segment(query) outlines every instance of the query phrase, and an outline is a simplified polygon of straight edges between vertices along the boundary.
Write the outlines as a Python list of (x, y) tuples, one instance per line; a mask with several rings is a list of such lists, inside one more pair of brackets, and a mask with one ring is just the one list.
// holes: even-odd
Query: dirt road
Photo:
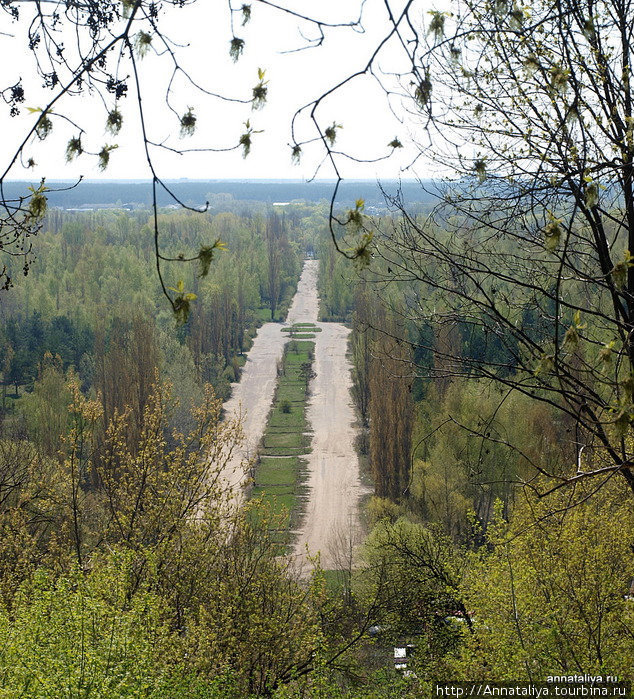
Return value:
[[(237, 493), (241, 493), (241, 487), (246, 479), (244, 465), (254, 456), (265, 429), (267, 417), (271, 408), (277, 379), (276, 371), (278, 362), (282, 357), (284, 345), (288, 339), (287, 333), (282, 332), (282, 325), (278, 323), (266, 323), (259, 328), (250, 351), (239, 382), (232, 385), (232, 395), (224, 405), (226, 418), (242, 416), (242, 424), (245, 437), (244, 441), (224, 470), (221, 478)], [(318, 267), (318, 261), (307, 261), (304, 266), (297, 290), (287, 316), (287, 323), (301, 322), (300, 319), (317, 320), (318, 305), (316, 286)]]
[[(311, 383), (308, 417), (313, 432), (312, 453), (306, 457), (308, 465), (308, 500), (305, 514), (298, 532), (295, 554), (299, 562), (305, 563), (307, 550), (313, 555), (319, 551), (323, 568), (338, 568), (343, 566), (360, 534), (359, 501), (363, 493), (354, 443), (356, 432), (353, 425), (355, 419), (350, 392), (351, 383), (350, 364), (346, 356), (348, 330), (344, 325), (333, 323), (316, 323), (323, 330), (316, 334), (314, 377)], [(232, 398), (224, 404), (227, 416), (242, 415), (245, 442), (225, 470), (223, 477), (239, 494), (245, 478), (243, 463), (254, 455), (264, 432), (275, 389), (277, 362), (281, 359), (284, 345), (288, 338), (279, 323), (267, 323), (259, 329), (251, 349), (239, 383), (233, 386)], [(306, 261), (286, 323), (316, 322), (318, 317), (318, 300), (317, 287), (318, 261)]]
[(359, 515), (359, 502), (364, 490), (360, 481), (358, 460), (354, 447), (356, 432), (353, 426), (355, 418), (350, 391), (352, 385), (349, 362), (346, 356), (348, 330), (344, 325), (333, 323), (318, 323), (322, 330), (316, 337), (314, 372), (308, 409), (308, 418), (313, 431), (312, 452), (307, 458), (309, 497), (304, 518), (296, 541), (295, 554), (300, 560), (306, 560), (306, 551), (313, 555), (319, 550), (321, 566), (326, 569), (345, 567), (353, 554), (353, 549), (360, 542), (361, 534)]

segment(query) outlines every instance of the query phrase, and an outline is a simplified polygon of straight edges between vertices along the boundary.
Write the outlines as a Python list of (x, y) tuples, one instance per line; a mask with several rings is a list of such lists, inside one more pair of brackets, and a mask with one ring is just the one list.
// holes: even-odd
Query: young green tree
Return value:
[(632, 677), (631, 656), (633, 647), (634, 609), (630, 598), (633, 558), (629, 532), (632, 515), (626, 484), (613, 478), (600, 492), (594, 494), (591, 483), (578, 484), (584, 501), (575, 508), (569, 509), (570, 494), (562, 491), (543, 501), (526, 491), (508, 522), (504, 520), (498, 507), (496, 525), (489, 528), (486, 546), (470, 557), (469, 572), (464, 579), (464, 602), (473, 616), (473, 635), (469, 636), (456, 670), (467, 679), (540, 680), (548, 676), (583, 673), (613, 675), (627, 681)]

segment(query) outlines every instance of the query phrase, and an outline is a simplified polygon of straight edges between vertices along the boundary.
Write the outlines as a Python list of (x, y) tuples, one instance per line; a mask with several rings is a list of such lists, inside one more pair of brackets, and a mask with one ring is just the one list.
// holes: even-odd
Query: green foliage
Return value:
[(472, 556), (470, 574), (465, 577), (468, 608), (473, 612), (475, 634), (468, 641), (459, 664), (462, 677), (493, 680), (542, 678), (550, 674), (567, 674), (561, 668), (577, 667), (590, 674), (614, 674), (625, 680), (631, 678), (632, 630), (634, 626), (634, 609), (626, 597), (630, 585), (633, 560), (628, 532), (631, 526), (631, 507), (622, 487), (612, 479), (590, 498), (591, 485), (583, 485), (571, 496), (560, 491), (541, 501), (527, 492), (518, 504), (509, 522), (505, 521), (498, 506), (494, 525), (490, 527), (487, 536), (488, 546)]
[(235, 63), (239, 59), (243, 52), (245, 43), (244, 40), (234, 36), (231, 40), (229, 53), (231, 58)]
[(48, 112), (43, 112), (39, 118), (35, 128), (36, 134), (39, 139), (43, 140), (49, 135), (52, 130), (53, 126), (52, 122), (47, 113)]
[(109, 163), (111, 150), (112, 151), (118, 148), (118, 145), (104, 145), (100, 151), (98, 155), (99, 160), (98, 165), (101, 171), (106, 169)]
[(197, 118), (193, 112), (192, 107), (188, 107), (188, 110), (181, 116), (180, 123), (180, 134), (181, 138), (193, 135), (195, 131), (196, 127)]
[(31, 193), (28, 205), (28, 214), (32, 219), (39, 220), (45, 215), (47, 208), (47, 198), (44, 193), (48, 190), (44, 183), (43, 179), (37, 188), (29, 187), (28, 189)]
[(3, 694), (7, 696), (27, 695), (35, 699), (54, 696), (135, 697), (153, 685), (163, 683), (161, 653), (168, 634), (162, 619), (162, 604), (159, 598), (142, 587), (131, 599), (125, 594), (129, 588), (130, 562), (125, 560), (97, 566), (88, 576), (76, 570), (57, 578), (51, 573), (41, 570), (21, 589), (10, 612), (6, 609), (0, 610), (0, 662)]
[(139, 31), (135, 36), (134, 41), (134, 45), (136, 53), (139, 58), (144, 58), (147, 54), (151, 46), (152, 42), (152, 36), (148, 33), (144, 31)]
[(80, 136), (76, 137), (72, 137), (68, 142), (66, 148), (66, 161), (70, 162), (83, 153), (83, 149)]
[(265, 71), (261, 69), (258, 69), (258, 82), (252, 91), (252, 109), (257, 110), (261, 109), (266, 103), (268, 90), (267, 85), (268, 81), (264, 81)]
[(210, 246), (202, 246), (199, 251), (198, 258), (200, 264), (199, 277), (205, 277), (208, 275), (211, 263), (212, 262), (215, 250), (225, 250), (227, 246), (219, 238)]
[(182, 325), (186, 323), (189, 317), (191, 302), (197, 298), (196, 294), (189, 292), (185, 292), (183, 280), (179, 280), (176, 287), (168, 287), (169, 290), (175, 292), (176, 296), (173, 297), (172, 302), (174, 312), (178, 325)]
[(122, 114), (117, 107), (116, 107), (111, 110), (108, 113), (106, 121), (106, 130), (113, 136), (117, 135), (120, 131), (122, 126), (123, 120)]
[(382, 521), (386, 520), (393, 523), (405, 515), (405, 510), (404, 506), (400, 505), (385, 497), (372, 496), (368, 502), (367, 507), (367, 513), (370, 524), (373, 526)]
[(560, 241), (562, 232), (561, 221), (552, 217), (543, 230), (545, 241), (545, 246), (548, 251), (553, 252), (557, 249)]
[(330, 147), (334, 146), (336, 140), (337, 134), (337, 130), (343, 128), (343, 126), (334, 122), (328, 127), (327, 127), (324, 133), (325, 138), (328, 143)]
[(402, 519), (392, 523), (384, 519), (374, 527), (364, 547), (364, 557), (368, 565), (368, 577), (377, 588), (381, 588), (381, 597), (384, 601), (381, 608), (382, 624), (387, 628), (388, 640), (415, 637), (420, 661), (418, 669), (427, 671), (432, 678), (448, 655), (458, 649), (463, 640), (463, 630), (460, 626), (446, 621), (448, 617), (463, 613), (465, 609), (461, 597), (461, 588), (464, 572), (464, 561), (458, 556), (451, 541), (439, 531)]
[(620, 262), (616, 263), (611, 271), (611, 275), (615, 285), (618, 289), (622, 289), (625, 287), (627, 280), (627, 276), (629, 268), (632, 267), (634, 258), (631, 255), (629, 250), (625, 250), (624, 257)]
[(444, 30), (446, 15), (445, 13), (438, 11), (430, 11), (431, 19), (429, 24), (428, 33), (433, 34), (435, 40), (438, 41), (444, 37)]

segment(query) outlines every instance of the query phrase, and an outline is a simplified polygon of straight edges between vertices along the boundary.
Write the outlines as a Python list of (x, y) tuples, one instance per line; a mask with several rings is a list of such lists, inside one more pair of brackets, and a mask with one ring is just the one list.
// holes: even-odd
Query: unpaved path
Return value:
[[(266, 426), (266, 420), (271, 408), (277, 379), (277, 364), (282, 358), (284, 344), (288, 339), (288, 334), (282, 331), (282, 323), (266, 323), (258, 329), (241, 375), (240, 381), (232, 385), (232, 394), (229, 400), (223, 405), (227, 419), (241, 417), (244, 436), (244, 441), (223, 470), (221, 476), (225, 483), (235, 491), (237, 500), (241, 502), (241, 489), (246, 479), (245, 463), (254, 457)], [(318, 261), (307, 261), (304, 266), (297, 290), (287, 316), (287, 322), (297, 322), (306, 315), (310, 315), (309, 321), (317, 318), (317, 299), (316, 284), (318, 269)]]
[[(341, 568), (349, 563), (352, 547), (360, 539), (359, 501), (364, 491), (359, 478), (359, 466), (354, 444), (356, 432), (353, 426), (355, 418), (351, 400), (351, 367), (346, 355), (349, 330), (344, 325), (333, 323), (316, 323), (318, 316), (318, 299), (317, 288), (318, 260), (306, 261), (295, 297), (287, 315), (287, 323), (314, 322), (323, 330), (316, 334), (314, 372), (307, 416), (313, 432), (312, 451), (306, 458), (308, 473), (308, 499), (305, 515), (299, 528), (294, 554), (302, 565), (307, 561), (306, 554), (320, 553), (320, 561), (323, 568)], [(266, 323), (259, 329), (242, 373), (240, 383), (234, 384), (231, 398), (224, 405), (227, 417), (242, 415), (245, 441), (223, 472), (223, 479), (239, 493), (246, 478), (243, 464), (254, 456), (265, 429), (267, 417), (271, 407), (277, 378), (276, 369), (288, 337), (279, 323)]]
[(308, 409), (308, 419), (313, 431), (312, 453), (307, 457), (309, 498), (294, 552), (300, 561), (306, 561), (307, 550), (312, 556), (320, 551), (320, 562), (323, 569), (342, 568), (350, 564), (354, 554), (354, 549), (361, 539), (359, 512), (360, 498), (365, 492), (360, 480), (358, 459), (354, 447), (356, 431), (353, 425), (355, 417), (351, 401), (351, 367), (346, 355), (349, 330), (344, 325), (333, 323), (317, 323), (323, 329), (316, 337), (314, 372)]

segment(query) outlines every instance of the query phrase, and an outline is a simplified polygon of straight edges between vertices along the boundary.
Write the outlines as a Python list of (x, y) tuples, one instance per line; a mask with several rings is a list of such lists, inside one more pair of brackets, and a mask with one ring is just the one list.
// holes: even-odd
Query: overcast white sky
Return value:
[[(249, 97), (260, 67), (265, 69), (269, 85), (269, 101), (264, 110), (253, 112), (249, 105), (232, 105), (202, 96), (189, 86), (181, 85), (174, 93), (173, 104), (180, 113), (193, 106), (198, 119), (197, 134), (190, 139), (180, 139), (178, 123), (165, 107), (164, 90), (170, 71), (167, 59), (151, 52), (142, 60), (144, 99), (151, 138), (178, 147), (230, 146), (237, 142), (246, 119), (265, 133), (254, 135), (252, 154), (245, 160), (239, 151), (228, 153), (155, 154), (159, 174), (166, 178), (310, 178), (320, 158), (319, 149), (307, 150), (301, 166), (292, 165), (290, 155), (290, 119), (295, 110), (362, 66), (389, 27), (382, 0), (367, 0), (364, 15), (365, 34), (359, 34), (345, 28), (329, 30), (324, 47), (284, 55), (280, 52), (304, 45), (296, 21), (254, 2), (251, 23), (235, 32), (246, 41), (244, 56), (235, 64), (228, 57), (230, 33), (226, 3), (200, 0), (191, 7), (172, 11), (163, 18), (162, 26), (173, 41), (188, 46), (176, 49), (183, 64), (200, 84), (215, 92), (238, 97)], [(77, 131), (56, 118), (52, 137), (26, 150), (38, 164), (31, 172), (17, 166), (9, 175), (13, 179), (45, 176), (49, 178), (145, 178), (149, 176), (141, 145), (133, 95), (120, 102), (127, 127), (116, 139), (104, 133), (104, 112), (98, 101), (83, 97), (66, 100), (61, 108), (88, 132), (82, 139), (86, 150), (98, 151), (103, 144), (116, 142), (120, 147), (112, 154), (110, 167), (103, 173), (97, 169), (97, 158), (86, 155), (69, 164), (64, 159), (65, 143)], [(319, 114), (322, 124), (342, 123), (338, 143), (344, 151), (363, 157), (375, 157), (388, 152), (386, 145), (397, 135), (405, 143), (409, 126), (398, 122), (388, 107), (387, 100), (372, 79), (363, 78), (348, 86), (324, 105)], [(1, 31), (13, 34), (14, 38), (0, 37), (3, 86), (22, 78), (27, 92), (27, 106), (42, 107), (51, 96), (34, 79), (33, 57), (28, 50), (21, 26), (2, 18)], [(403, 165), (411, 160), (414, 152), (403, 148), (396, 157), (382, 163), (361, 165), (341, 160), (342, 174), (347, 178), (399, 177)], [(2, 164), (6, 163), (18, 139), (22, 139), (36, 118), (24, 108), (20, 116), (10, 119), (7, 107), (0, 106)], [(317, 4), (297, 0), (286, 5), (300, 10), (304, 7), (328, 21), (349, 21), (358, 17), (358, 0), (322, 0)], [(406, 64), (396, 51), (387, 51), (380, 65), (387, 70), (406, 69)], [(429, 176), (428, 164), (420, 160), (415, 175)], [(315, 136), (307, 120), (303, 122), (301, 137)], [(333, 170), (324, 166), (318, 177), (333, 177)], [(420, 6), (421, 14), (429, 5), (423, 0)], [(301, 29), (314, 35), (315, 30), (305, 26)]]

